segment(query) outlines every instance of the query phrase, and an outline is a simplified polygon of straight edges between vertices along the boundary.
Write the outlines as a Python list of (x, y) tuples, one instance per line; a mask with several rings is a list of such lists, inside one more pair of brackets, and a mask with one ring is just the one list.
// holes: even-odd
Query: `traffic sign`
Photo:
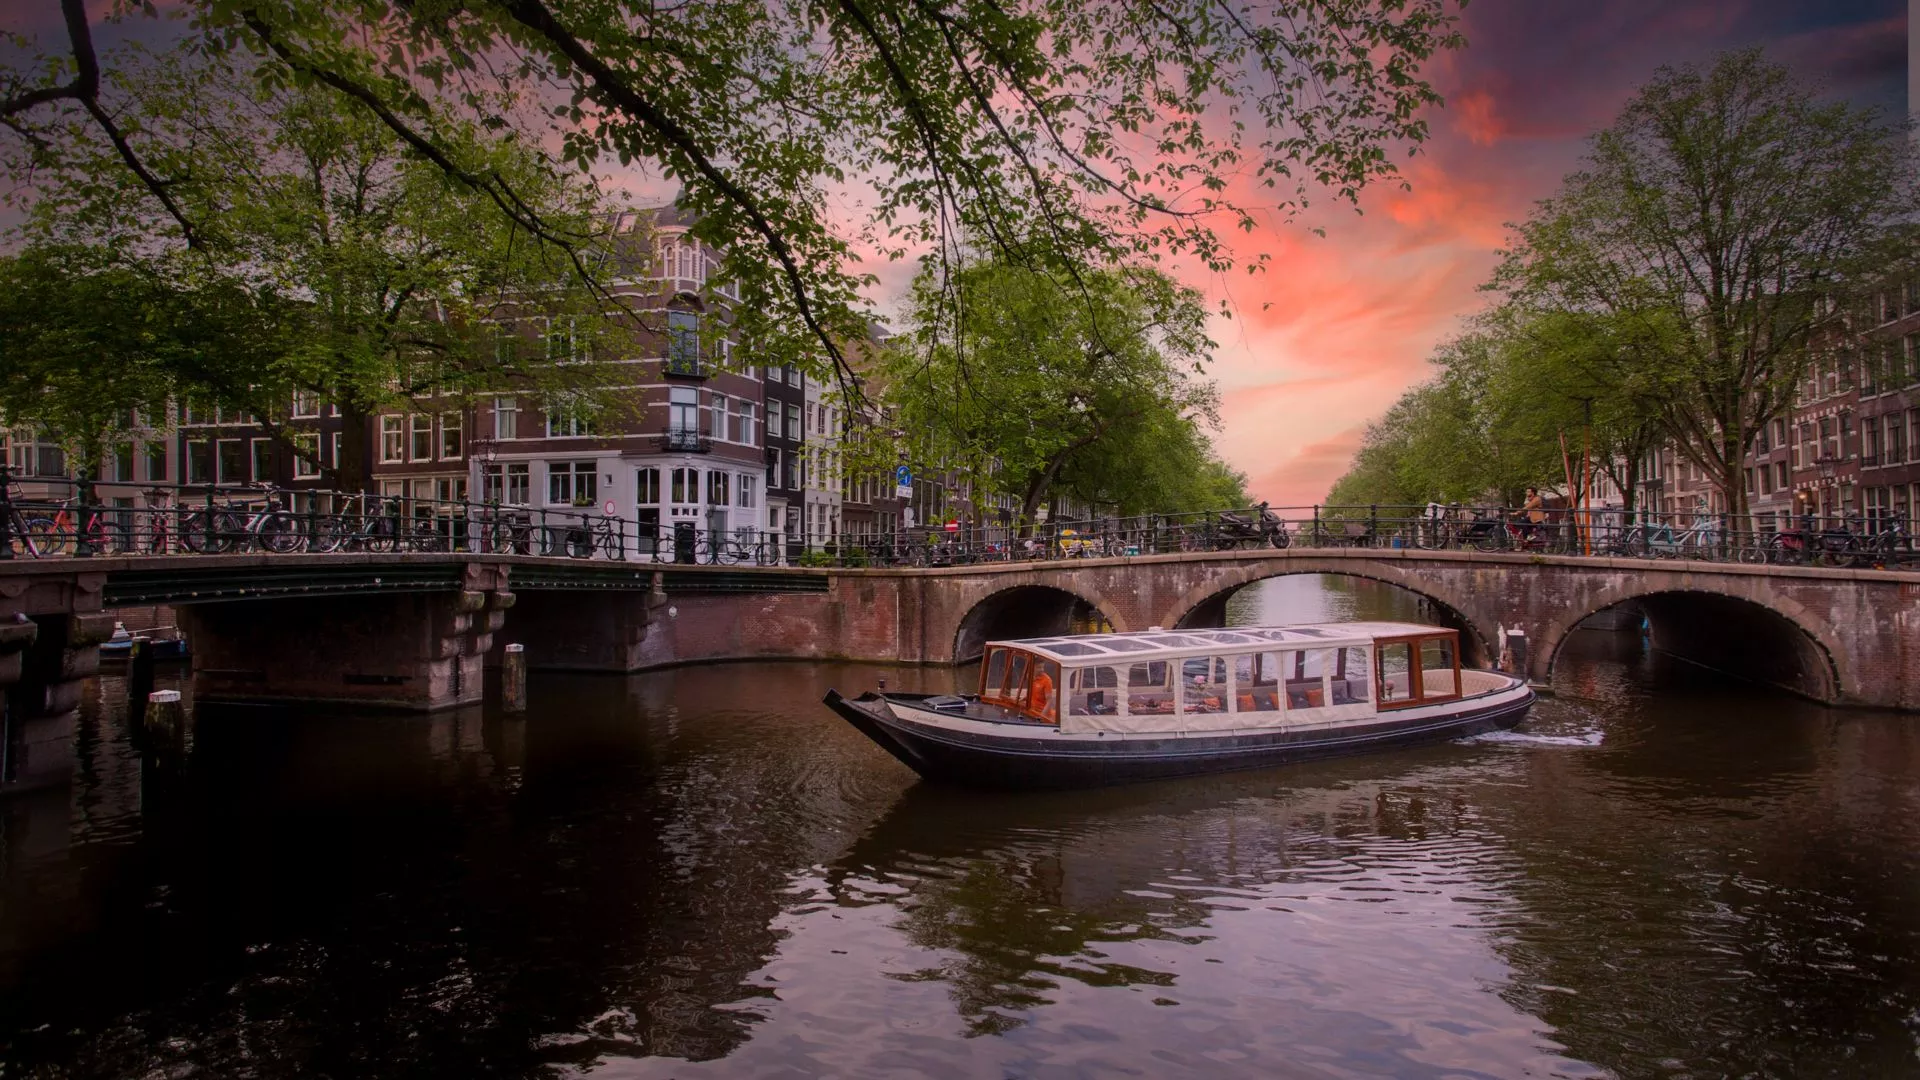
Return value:
[(896, 489), (896, 498), (912, 498), (912, 476), (909, 466), (902, 464), (895, 469)]

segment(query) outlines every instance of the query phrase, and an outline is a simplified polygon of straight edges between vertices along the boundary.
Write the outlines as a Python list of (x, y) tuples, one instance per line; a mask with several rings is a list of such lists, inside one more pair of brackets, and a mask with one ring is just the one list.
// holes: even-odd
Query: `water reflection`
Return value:
[[(1643, 653), (1635, 639), (1582, 634), (1561, 664), (1561, 692), (1512, 736), (1252, 774), (1090, 792), (1016, 796), (931, 788), (815, 704), (825, 685), (952, 689), (964, 672), (791, 664), (696, 668), (632, 678), (536, 678), (532, 713), (513, 719), (474, 709), (425, 719), (200, 709), (190, 755), (157, 767), (132, 745), (110, 676), (81, 715), (72, 789), (0, 801), (0, 1062), (25, 1075), (737, 1076), (756, 1075), (1096, 1076), (1913, 1075), (1920, 1004), (1920, 739), (1902, 718), (1832, 710), (1746, 689)], [(1229, 609), (1239, 621), (1420, 617), (1387, 588), (1295, 577), (1244, 592)]]

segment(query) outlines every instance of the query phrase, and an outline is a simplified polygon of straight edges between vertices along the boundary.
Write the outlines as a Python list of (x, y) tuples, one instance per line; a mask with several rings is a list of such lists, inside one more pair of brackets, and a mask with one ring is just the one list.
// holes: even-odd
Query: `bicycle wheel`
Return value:
[(365, 521), (363, 530), (357, 535), (358, 545), (365, 551), (383, 553), (396, 551), (400, 545), (396, 519), (389, 517), (379, 517)]
[(232, 535), (223, 525), (224, 514), (209, 512), (203, 509), (191, 512), (184, 516), (180, 538), (180, 545), (195, 554), (220, 554), (225, 552), (233, 545)]
[(302, 541), (298, 521), (292, 513), (285, 511), (275, 511), (260, 516), (253, 525), (252, 536), (255, 543), (261, 549), (272, 553), (285, 554), (298, 550)]
[(311, 552), (328, 553), (340, 549), (349, 539), (351, 531), (350, 527), (344, 519), (333, 516), (321, 516), (314, 520), (306, 548)]
[(71, 528), (51, 518), (37, 517), (27, 519), (26, 523), (28, 534), (33, 540), (34, 549), (43, 557), (67, 555), (72, 550), (74, 537)]

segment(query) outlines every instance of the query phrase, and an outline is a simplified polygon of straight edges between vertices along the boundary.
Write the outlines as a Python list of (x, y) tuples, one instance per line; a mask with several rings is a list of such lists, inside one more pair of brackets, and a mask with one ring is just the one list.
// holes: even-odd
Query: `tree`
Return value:
[[(239, 66), (273, 93), (292, 86), (331, 95), (335, 109), (384, 126), (482, 210), (538, 240), (571, 249), (583, 242), (467, 131), (524, 125), (580, 168), (632, 163), (682, 186), (698, 237), (728, 250), (722, 284), (738, 288), (743, 331), (771, 361), (845, 363), (838, 344), (865, 334), (856, 247), (955, 260), (963, 238), (979, 238), (1010, 263), (1080, 268), (1185, 254), (1221, 271), (1237, 260), (1214, 226), (1252, 226), (1255, 212), (1294, 211), (1319, 189), (1344, 199), (1397, 171), (1387, 150), (1427, 138), (1424, 108), (1440, 100), (1421, 74), (1427, 60), (1462, 43), (1448, 0), (1313, 0), (1275, 5), (1249, 0), (740, 0), (663, 4), (642, 0), (484, 0), (450, 5), (381, 0), (183, 0), (189, 45), (210, 55), (251, 57)], [(0, 77), (0, 124), (15, 133), (29, 162), (52, 134), (86, 127), (189, 245), (199, 248), (219, 223), (177, 195), (185, 174), (150, 156), (108, 99), (115, 60), (97, 55), (83, 0), (61, 0), (67, 42)], [(852, 215), (832, 209), (853, 197)]]
[[(262, 299), (226, 283), (191, 289), (141, 263), (108, 259), (100, 248), (37, 246), (0, 259), (0, 416), (30, 420), (66, 437), (83, 460), (91, 459), (107, 435), (125, 428), (135, 410), (145, 412), (179, 397), (187, 387), (241, 387), (274, 367), (285, 347), (276, 313), (262, 308)], [(249, 407), (238, 395), (215, 402), (237, 411)]]
[(1654, 345), (1609, 330), (1607, 321), (1506, 304), (1474, 318), (1464, 332), (1439, 346), (1431, 359), (1440, 372), (1406, 394), (1380, 420), (1370, 425), (1353, 468), (1334, 485), (1330, 504), (1418, 506), (1429, 501), (1496, 501), (1515, 506), (1528, 486), (1557, 489), (1578, 485), (1577, 465), (1569, 472), (1570, 461), (1589, 449), (1597, 471), (1608, 474), (1632, 508), (1640, 463), (1654, 446), (1660, 429), (1652, 397), (1630, 382), (1635, 368), (1621, 359)]
[[(1218, 395), (1211, 384), (1194, 378), (1214, 347), (1205, 332), (1207, 312), (1198, 294), (1152, 269), (1123, 269), (1049, 274), (996, 261), (977, 261), (944, 279), (929, 269), (915, 283), (910, 330), (884, 350), (880, 377), (915, 460), (955, 469), (986, 492), (1012, 495), (1020, 501), (1020, 520), (1032, 522), (1039, 507), (1059, 490), (1137, 511), (1160, 510), (1192, 501), (1195, 484), (1219, 485), (1200, 426), (1214, 423)], [(1169, 463), (1185, 475), (1167, 475)]]
[(1655, 409), (1663, 432), (1711, 478), (1728, 513), (1743, 518), (1747, 506), (1741, 464), (1759, 430), (1786, 409), (1812, 358), (1816, 330), (1839, 316), (1829, 297), (1859, 278), (1888, 229), (1912, 209), (1910, 151), (1902, 126), (1884, 123), (1874, 111), (1825, 102), (1756, 49), (1725, 54), (1710, 68), (1663, 68), (1633, 98), (1613, 125), (1596, 136), (1583, 168), (1521, 225), (1494, 284), (1528, 307), (1595, 324), (1581, 332), (1621, 337), (1631, 345), (1614, 357), (1622, 383)]
[[(125, 126), (116, 142), (82, 126), (49, 139), (39, 148), (34, 203), (22, 231), (35, 252), (15, 269), (59, 263), (65, 281), (87, 296), (125, 280), (141, 286), (114, 306), (143, 305), (168, 327), (177, 313), (214, 306), (231, 317), (222, 334), (202, 335), (197, 349), (155, 348), (145, 354), (142, 408), (185, 399), (257, 417), (291, 454), (315, 455), (287, 436), (278, 423), (294, 391), (306, 391), (334, 404), (350, 431), (361, 431), (379, 408), (408, 407), (416, 395), (455, 396), (492, 389), (579, 389), (596, 384), (592, 365), (548, 360), (586, 358), (610, 331), (607, 307), (568, 270), (573, 257), (611, 258), (616, 241), (591, 189), (553, 172), (515, 136), (490, 136), (474, 126), (447, 129), (444, 138), (503, 178), (547, 221), (565, 225), (577, 242), (566, 248), (528, 234), (507, 217), (481, 212), (486, 196), (454, 182), (377, 120), (323, 92), (250, 79), (221, 62), (174, 55), (115, 70), (108, 95)], [(56, 350), (36, 359), (42, 397), (13, 396), (13, 414), (80, 424), (93, 403), (58, 399), (63, 392), (86, 398), (94, 363), (84, 355)], [(188, 242), (176, 231), (174, 214), (119, 182), (123, 145), (169, 175), (168, 205), (199, 225)], [(96, 314), (65, 302), (40, 308), (36, 338), (86, 338)], [(340, 487), (357, 490), (368, 476), (362, 441), (342, 439), (340, 461), (322, 463)], [(529, 323), (557, 328), (530, 349), (519, 341)], [(60, 379), (50, 366), (64, 358), (79, 366)], [(63, 429), (82, 441), (101, 433), (97, 427)]]

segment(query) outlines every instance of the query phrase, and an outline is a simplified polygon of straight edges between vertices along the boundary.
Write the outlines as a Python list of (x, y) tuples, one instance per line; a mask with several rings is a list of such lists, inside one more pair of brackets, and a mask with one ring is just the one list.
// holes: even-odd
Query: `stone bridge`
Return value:
[(69, 712), (117, 608), (171, 606), (195, 651), (195, 693), (206, 699), (345, 702), (428, 710), (479, 700), (484, 668), (506, 641), (521, 642), (536, 668), (629, 672), (682, 663), (759, 658), (828, 658), (949, 664), (976, 657), (984, 640), (1064, 631), (1075, 617), (1097, 614), (1119, 630), (1221, 624), (1228, 596), (1255, 581), (1289, 574), (1335, 574), (1381, 581), (1426, 599), (1433, 619), (1461, 628), (1473, 661), (1492, 662), (1502, 629), (1525, 632), (1527, 675), (1550, 683), (1558, 650), (1573, 627), (1602, 612), (1622, 611), (1647, 620), (1656, 647), (1826, 702), (1920, 711), (1920, 573), (1464, 552), (1298, 548), (918, 569), (726, 568), (456, 553), (180, 556), (0, 561), (0, 682), (19, 714)]

